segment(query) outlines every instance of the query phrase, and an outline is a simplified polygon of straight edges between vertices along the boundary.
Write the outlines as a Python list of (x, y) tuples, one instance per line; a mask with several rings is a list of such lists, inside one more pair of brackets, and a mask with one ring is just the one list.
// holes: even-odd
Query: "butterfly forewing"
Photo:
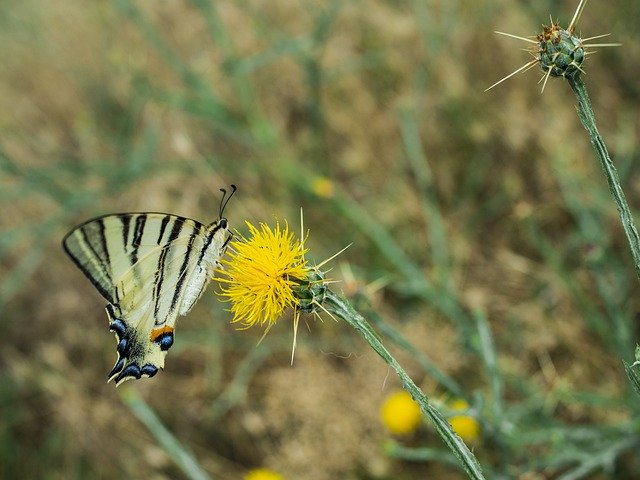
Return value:
[(72, 230), (63, 240), (65, 250), (109, 303), (107, 307), (111, 330), (116, 334), (118, 358), (108, 378), (120, 383), (128, 379), (154, 375), (163, 366), (166, 353), (173, 343), (173, 331), (177, 316), (186, 314), (205, 288), (226, 245), (229, 236), (226, 219), (221, 219), (207, 226), (187, 218), (161, 213), (133, 213), (109, 215), (90, 220)]

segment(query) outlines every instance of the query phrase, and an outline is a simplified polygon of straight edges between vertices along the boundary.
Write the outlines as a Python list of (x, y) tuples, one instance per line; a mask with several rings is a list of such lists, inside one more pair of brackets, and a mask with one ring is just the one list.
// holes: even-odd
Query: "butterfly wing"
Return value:
[(90, 220), (72, 230), (62, 242), (65, 250), (109, 303), (106, 308), (110, 323), (110, 330), (116, 334), (118, 359), (109, 375), (118, 384), (131, 378), (152, 377), (164, 364), (164, 358), (174, 339), (174, 326), (177, 316), (186, 314), (204, 290), (223, 251), (228, 237), (226, 220), (222, 219), (208, 226), (187, 218), (167, 214), (140, 213), (109, 215)]

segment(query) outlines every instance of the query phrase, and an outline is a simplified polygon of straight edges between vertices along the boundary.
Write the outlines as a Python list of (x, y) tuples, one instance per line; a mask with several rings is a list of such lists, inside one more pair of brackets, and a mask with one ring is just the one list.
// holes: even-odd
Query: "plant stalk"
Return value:
[(431, 420), (440, 436), (455, 455), (470, 478), (476, 480), (484, 480), (480, 465), (476, 458), (459, 436), (454, 432), (450, 424), (430, 402), (426, 396), (412, 380), (400, 365), (384, 346), (376, 333), (364, 317), (359, 314), (348, 301), (327, 289), (322, 305), (331, 314), (342, 319), (358, 331), (365, 340), (398, 375), (404, 387), (418, 404), (424, 416)]
[(610, 190), (615, 200), (625, 234), (631, 250), (638, 278), (640, 279), (640, 238), (633, 217), (626, 200), (617, 171), (610, 157), (603, 139), (597, 129), (596, 122), (589, 97), (584, 83), (579, 75), (566, 77), (577, 99), (577, 111), (582, 124), (587, 131), (591, 142), (603, 168)]

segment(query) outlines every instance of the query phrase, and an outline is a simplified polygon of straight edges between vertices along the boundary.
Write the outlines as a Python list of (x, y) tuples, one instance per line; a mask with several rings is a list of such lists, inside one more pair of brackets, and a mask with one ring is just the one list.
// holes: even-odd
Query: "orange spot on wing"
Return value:
[(165, 326), (160, 328), (154, 329), (152, 330), (150, 336), (150, 340), (153, 342), (157, 341), (163, 334), (168, 333), (173, 333), (174, 329), (174, 328), (169, 326)]

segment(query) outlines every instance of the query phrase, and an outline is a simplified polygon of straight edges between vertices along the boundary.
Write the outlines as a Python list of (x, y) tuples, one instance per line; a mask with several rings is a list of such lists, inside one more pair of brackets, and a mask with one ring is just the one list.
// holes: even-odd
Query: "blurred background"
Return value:
[[(494, 29), (529, 37), (552, 17), (567, 27), (578, 1), (301, 0), (35, 1), (3, 0), (0, 6), (0, 470), (1, 478), (90, 479), (243, 478), (252, 468), (267, 468), (287, 479), (466, 479), (428, 423), (401, 437), (388, 431), (379, 414), (386, 397), (400, 387), (396, 377), (347, 324), (310, 316), (301, 323), (294, 365), (289, 363), (293, 333), (290, 315), (283, 317), (259, 346), (260, 329), (237, 331), (212, 285), (188, 317), (179, 318), (176, 339), (163, 371), (153, 379), (126, 383), (117, 389), (105, 379), (117, 356), (100, 296), (64, 254), (60, 240), (74, 225), (99, 214), (129, 211), (168, 211), (207, 223), (217, 218), (221, 187), (239, 186), (225, 213), (234, 227), (246, 233), (245, 223), (285, 221), (297, 232), (302, 207), (312, 261), (320, 262), (349, 244), (353, 246), (330, 263), (334, 289), (348, 296), (381, 333), (384, 341), (430, 398), (444, 409), (453, 399), (464, 400), (480, 429), (469, 441), (488, 478), (549, 479), (639, 479), (640, 401), (628, 384), (621, 361), (631, 362), (638, 335), (639, 292), (632, 259), (602, 172), (576, 114), (574, 97), (565, 81), (551, 78), (542, 95), (537, 67), (485, 93), (487, 87), (530, 60), (525, 42), (493, 34)], [(606, 33), (623, 47), (601, 49), (585, 61), (586, 80), (600, 128), (619, 171), (633, 211), (640, 205), (639, 146), (640, 44), (636, 39), (640, 2), (630, 0), (591, 1), (577, 26), (583, 38)]]

